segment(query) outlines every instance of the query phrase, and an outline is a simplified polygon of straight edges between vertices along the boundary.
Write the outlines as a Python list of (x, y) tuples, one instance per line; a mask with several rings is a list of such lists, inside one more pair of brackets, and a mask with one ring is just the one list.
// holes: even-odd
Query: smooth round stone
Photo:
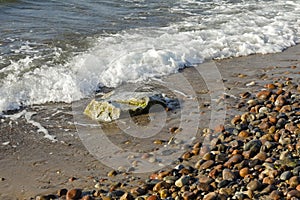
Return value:
[(66, 195), (66, 200), (75, 200), (80, 198), (82, 194), (82, 191), (79, 189), (72, 189), (68, 191)]
[(182, 187), (187, 184), (188, 184), (189, 180), (190, 180), (190, 176), (184, 176), (186, 175), (183, 176), (176, 181), (175, 180), (175, 185), (178, 187)]
[(256, 191), (260, 189), (262, 184), (261, 183), (261, 182), (257, 180), (255, 180), (251, 181), (247, 186), (247, 190), (248, 189), (252, 191)]
[(296, 190), (291, 190), (293, 191), (289, 191), (287, 194), (287, 198), (290, 199), (293, 197), (300, 198), (300, 191)]
[(265, 177), (264, 179), (263, 177), (263, 184), (268, 184), (269, 185), (274, 184), (275, 180), (274, 179), (269, 177)]
[(298, 186), (300, 183), (300, 177), (298, 176), (294, 176), (290, 178), (288, 182), (290, 186), (294, 188)]
[(287, 180), (292, 176), (292, 173), (290, 171), (287, 171), (283, 172), (280, 176), (280, 180), (286, 181)]
[(271, 192), (269, 196), (270, 199), (276, 200), (280, 200), (283, 196), (282, 192), (278, 191), (279, 190), (275, 190)]
[(225, 180), (231, 181), (235, 180), (236, 177), (234, 173), (229, 169), (224, 169), (222, 173), (222, 177), (224, 181)]
[(248, 167), (244, 167), (246, 168), (242, 168), (239, 172), (240, 176), (244, 178), (245, 176), (249, 174), (250, 171)]
[(206, 161), (202, 164), (200, 165), (199, 170), (204, 170), (209, 168), (214, 165), (214, 161), (213, 160), (210, 160)]

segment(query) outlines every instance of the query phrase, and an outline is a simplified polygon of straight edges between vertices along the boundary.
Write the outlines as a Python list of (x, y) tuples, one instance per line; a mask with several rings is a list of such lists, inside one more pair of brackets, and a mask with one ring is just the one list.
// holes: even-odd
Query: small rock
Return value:
[(288, 182), (291, 187), (296, 188), (300, 183), (300, 177), (298, 176), (294, 176), (290, 178)]
[(245, 176), (249, 174), (250, 171), (248, 167), (244, 167), (246, 168), (242, 168), (239, 172), (240, 176), (244, 178)]
[(256, 97), (261, 100), (266, 100), (268, 97), (269, 99), (269, 97), (271, 94), (272, 93), (268, 90), (263, 90), (259, 92), (256, 94)]
[(282, 192), (278, 191), (279, 190), (275, 190), (271, 192), (269, 196), (270, 199), (279, 200), (283, 197), (283, 196)]
[(225, 130), (225, 128), (223, 124), (219, 125), (217, 125), (214, 130), (216, 131), (214, 132), (224, 132)]
[(293, 197), (300, 198), (300, 191), (296, 190), (291, 190), (291, 191), (287, 193), (287, 198), (290, 199)]
[(182, 187), (188, 183), (190, 179), (190, 176), (184, 176), (186, 175), (183, 176), (176, 181), (175, 180), (175, 184), (176, 186), (181, 188)]
[(227, 180), (230, 181), (236, 180), (234, 179), (236, 178), (234, 173), (229, 169), (224, 169), (222, 173), (223, 180)]
[(214, 161), (213, 160), (209, 160), (200, 165), (199, 170), (204, 170), (209, 168), (214, 165)]
[(216, 200), (217, 199), (217, 195), (216, 192), (211, 192), (207, 194), (206, 194), (203, 199), (204, 200)]
[(283, 172), (280, 176), (280, 179), (284, 181), (288, 180), (292, 175), (293, 174), (289, 171), (287, 171)]
[(262, 184), (261, 183), (259, 180), (255, 180), (251, 181), (247, 186), (247, 190), (248, 189), (252, 191), (255, 191), (260, 190)]
[(117, 175), (117, 171), (116, 170), (113, 170), (109, 171), (107, 175), (108, 177), (112, 177)]
[(72, 189), (68, 191), (66, 195), (66, 200), (76, 200), (80, 198), (82, 194), (82, 191), (79, 189)]
[(61, 197), (67, 194), (68, 190), (64, 188), (65, 189), (61, 189), (57, 191), (57, 196), (60, 197)]

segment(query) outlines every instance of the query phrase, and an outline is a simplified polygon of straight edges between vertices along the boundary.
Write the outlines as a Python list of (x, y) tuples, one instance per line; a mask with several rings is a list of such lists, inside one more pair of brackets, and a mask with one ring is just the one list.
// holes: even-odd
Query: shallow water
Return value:
[(201, 63), (205, 60), (247, 55), (257, 53), (270, 53), (279, 52), (299, 42), (300, 18), (300, 0), (288, 1), (279, 0), (275, 1), (234, 1), (230, 0), (224, 1), (185, 0), (175, 1), (150, 1), (145, 0), (99, 1), (41, 1), (21, 0), (19, 1), (0, 1), (0, 107), (1, 111), (16, 109), (24, 106), (49, 102), (71, 102), (91, 95), (102, 86), (115, 87), (127, 82), (145, 81), (151, 78), (176, 73), (181, 68)]

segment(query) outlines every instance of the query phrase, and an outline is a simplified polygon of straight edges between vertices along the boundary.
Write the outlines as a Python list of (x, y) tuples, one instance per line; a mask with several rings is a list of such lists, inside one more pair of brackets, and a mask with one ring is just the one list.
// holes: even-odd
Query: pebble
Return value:
[(68, 190), (64, 188), (63, 189), (59, 189), (57, 192), (57, 196), (60, 197), (61, 197), (67, 194)]
[(293, 197), (300, 198), (300, 191), (296, 190), (292, 190), (288, 192), (287, 195), (287, 199), (291, 199)]
[(190, 179), (190, 176), (184, 176), (186, 175), (183, 176), (176, 181), (175, 180), (175, 185), (178, 187), (182, 187), (188, 183)]
[(236, 177), (234, 173), (229, 169), (224, 169), (222, 173), (222, 177), (224, 181), (225, 180), (231, 181), (235, 180)]
[(247, 186), (247, 190), (248, 189), (252, 191), (256, 191), (260, 189), (262, 184), (261, 183), (259, 180), (255, 180), (251, 181)]
[(291, 177), (292, 173), (290, 171), (287, 171), (283, 172), (280, 176), (280, 180), (286, 181), (287, 180)]
[(270, 199), (276, 200), (280, 200), (281, 199), (283, 195), (282, 192), (278, 191), (279, 190), (275, 190), (271, 192), (269, 196)]
[(203, 199), (204, 200), (216, 200), (217, 198), (217, 193), (215, 192), (211, 192), (207, 194), (206, 194)]
[(239, 172), (239, 175), (244, 178), (244, 177), (248, 175), (250, 171), (248, 167), (244, 167), (246, 168), (242, 168)]
[(72, 189), (68, 191), (66, 195), (66, 200), (76, 200), (80, 198), (82, 194), (82, 190), (78, 189)]
[(213, 160), (209, 160), (207, 161), (206, 161), (202, 164), (200, 165), (199, 170), (204, 170), (210, 168), (213, 164), (214, 166), (214, 161)]
[(291, 187), (296, 188), (300, 183), (300, 177), (298, 176), (294, 176), (290, 178), (288, 182), (288, 183)]

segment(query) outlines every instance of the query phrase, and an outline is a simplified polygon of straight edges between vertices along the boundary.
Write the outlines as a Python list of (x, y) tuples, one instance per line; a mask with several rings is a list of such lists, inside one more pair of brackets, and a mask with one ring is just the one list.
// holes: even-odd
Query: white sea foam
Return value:
[[(35, 69), (31, 69), (31, 63), (36, 57), (27, 57), (16, 62), (1, 70), (0, 74), (5, 74), (5, 78), (0, 81), (0, 111), (15, 109), (24, 105), (39, 104), (47, 102), (70, 102), (90, 95), (99, 85), (114, 87), (126, 82), (142, 81), (176, 72), (183, 67), (201, 63), (206, 59), (242, 56), (257, 53), (270, 53), (279, 52), (300, 42), (300, 5), (298, 1), (286, 1), (280, 0), (267, 3), (259, 1), (241, 1), (241, 3), (223, 3), (216, 0), (210, 9), (206, 9), (207, 4), (197, 0), (183, 0), (181, 5), (170, 9), (175, 13), (188, 13), (191, 15), (180, 22), (171, 24), (167, 27), (151, 27), (128, 30), (110, 35), (102, 36), (95, 40), (94, 45), (88, 51), (74, 57), (67, 64), (48, 67), (47, 63)], [(201, 8), (205, 11), (197, 12)]]

